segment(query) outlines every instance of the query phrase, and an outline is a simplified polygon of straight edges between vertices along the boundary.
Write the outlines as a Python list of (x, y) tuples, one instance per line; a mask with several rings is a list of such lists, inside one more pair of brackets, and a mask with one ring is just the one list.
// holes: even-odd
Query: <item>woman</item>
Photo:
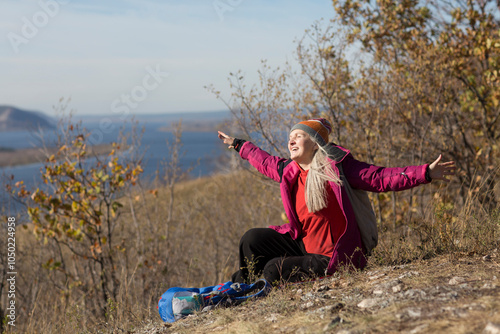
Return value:
[(331, 124), (325, 119), (319, 118), (300, 122), (291, 128), (288, 144), (290, 160), (270, 155), (250, 142), (231, 137), (220, 131), (217, 133), (220, 139), (238, 152), (242, 158), (249, 161), (260, 173), (280, 182), (281, 196), (289, 223), (268, 228), (253, 228), (245, 233), (240, 242), (240, 268), (232, 277), (232, 282), (245, 282), (263, 274), (265, 279), (274, 284), (284, 281), (293, 282), (334, 273), (341, 265), (352, 265), (357, 268), (363, 268), (366, 264), (366, 256), (377, 243), (376, 224), (371, 208), (367, 214), (361, 212), (364, 204), (368, 201), (365, 193), (359, 190), (376, 192), (404, 190), (436, 180), (448, 181), (445, 176), (454, 175), (455, 162), (440, 163), (441, 155), (431, 164), (398, 168), (387, 168), (374, 166), (354, 159), (348, 150), (329, 142), (328, 138), (331, 131)]

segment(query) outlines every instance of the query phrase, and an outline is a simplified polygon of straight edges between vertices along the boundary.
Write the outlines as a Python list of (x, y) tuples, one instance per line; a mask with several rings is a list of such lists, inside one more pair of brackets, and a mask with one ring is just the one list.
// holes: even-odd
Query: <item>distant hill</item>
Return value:
[(10, 106), (0, 106), (0, 131), (5, 132), (5, 131), (28, 130), (35, 130), (39, 128), (48, 129), (55, 129), (55, 121), (41, 112), (29, 111), (23, 110)]

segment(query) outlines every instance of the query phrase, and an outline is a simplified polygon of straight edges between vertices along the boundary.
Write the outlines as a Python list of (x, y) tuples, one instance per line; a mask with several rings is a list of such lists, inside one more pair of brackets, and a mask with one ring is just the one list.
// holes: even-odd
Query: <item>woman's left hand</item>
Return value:
[(445, 182), (449, 182), (450, 180), (446, 177), (455, 175), (455, 171), (456, 167), (454, 161), (452, 161), (441, 163), (440, 162), (442, 158), (442, 157), (441, 153), (438, 158), (432, 163), (429, 166), (429, 176), (430, 176), (432, 180), (441, 180)]

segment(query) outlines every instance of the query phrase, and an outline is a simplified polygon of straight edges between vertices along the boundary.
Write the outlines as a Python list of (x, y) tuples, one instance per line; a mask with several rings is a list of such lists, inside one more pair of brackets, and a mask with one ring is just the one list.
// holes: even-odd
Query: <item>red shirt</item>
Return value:
[(329, 185), (326, 187), (327, 195), (327, 207), (315, 213), (310, 213), (307, 207), (305, 197), (305, 184), (308, 172), (300, 168), (300, 173), (296, 184), (294, 187), (294, 199), (295, 209), (302, 226), (302, 239), (307, 252), (313, 254), (319, 254), (331, 257), (333, 253), (334, 246), (337, 241), (345, 230), (346, 224), (345, 218), (333, 190)]

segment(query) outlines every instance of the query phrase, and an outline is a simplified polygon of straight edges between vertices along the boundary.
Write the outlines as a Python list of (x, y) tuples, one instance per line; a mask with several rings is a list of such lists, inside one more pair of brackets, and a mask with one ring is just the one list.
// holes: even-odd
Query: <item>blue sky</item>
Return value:
[(71, 106), (80, 114), (112, 114), (121, 108), (127, 108), (134, 114), (220, 110), (226, 107), (203, 87), (212, 84), (227, 97), (231, 93), (227, 79), (231, 71), (243, 70), (249, 83), (255, 82), (262, 59), (266, 59), (271, 66), (278, 66), (293, 58), (296, 38), (300, 38), (313, 22), (322, 18), (331, 19), (334, 11), (330, 0), (288, 1), (240, 0), (191, 0), (187, 1), (123, 0), (90, 1), (76, 0), (1, 0), (0, 23), (1, 40), (0, 45), (0, 103), (52, 114), (52, 107), (61, 97), (72, 98)]

